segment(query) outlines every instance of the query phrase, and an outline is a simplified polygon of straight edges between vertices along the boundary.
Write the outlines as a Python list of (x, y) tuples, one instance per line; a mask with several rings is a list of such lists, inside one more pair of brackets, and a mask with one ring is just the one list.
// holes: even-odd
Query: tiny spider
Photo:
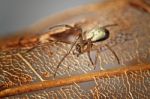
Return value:
[[(58, 41), (67, 43), (71, 44), (71, 46), (69, 50), (68, 51), (59, 62), (54, 73), (54, 77), (55, 77), (58, 69), (61, 64), (70, 53), (73, 50), (73, 53), (75, 55), (77, 55), (77, 57), (81, 54), (85, 53), (86, 51), (89, 59), (89, 60), (94, 67), (95, 69), (96, 65), (98, 56), (98, 53), (100, 53), (99, 48), (98, 50), (99, 46), (94, 44), (94, 43), (99, 42), (105, 40), (109, 38), (109, 34), (110, 34), (108, 29), (105, 28), (112, 26), (116, 26), (118, 24), (114, 24), (103, 26), (104, 27), (97, 26), (93, 28), (89, 31), (87, 32), (83, 32), (81, 27), (79, 25), (75, 25), (73, 26), (62, 24), (64, 25), (57, 25), (53, 27), (50, 28), (50, 30), (55, 28), (58, 27), (65, 27), (69, 29), (63, 32), (69, 35), (74, 34), (75, 34), (75, 38), (73, 42), (66, 42), (66, 40), (64, 40), (65, 36), (63, 37), (62, 38), (63, 34), (64, 33), (56, 34), (58, 35), (52, 34), (51, 37), (53, 38), (57, 38)], [(91, 56), (90, 58), (90, 51), (92, 50), (95, 49), (97, 54), (96, 53), (95, 60), (93, 63)], [(119, 59), (114, 51), (106, 44), (104, 45), (113, 53), (117, 60), (118, 64), (120, 64)], [(74, 47), (75, 45), (75, 50), (72, 49), (74, 48)]]

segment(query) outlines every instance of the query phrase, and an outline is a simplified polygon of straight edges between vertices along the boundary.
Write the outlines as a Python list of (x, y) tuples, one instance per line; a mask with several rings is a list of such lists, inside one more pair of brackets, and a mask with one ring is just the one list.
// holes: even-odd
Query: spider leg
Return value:
[(95, 61), (94, 62), (95, 66), (94, 70), (96, 68), (97, 60), (98, 60), (98, 56), (100, 52), (97, 48), (96, 52)]
[(93, 61), (92, 60), (91, 56), (90, 55), (90, 51), (88, 51), (87, 54), (90, 61), (94, 68), (95, 66), (95, 65)]
[(118, 24), (109, 24), (101, 27), (103, 28), (115, 26), (118, 26)]
[[(27, 53), (33, 50), (39, 46), (40, 44), (44, 45), (45, 44), (50, 42), (46, 42), (43, 43), (37, 42), (35, 45), (28, 49), (26, 49), (28, 50), (24, 52)], [(51, 41), (50, 43), (56, 44), (56, 43), (60, 41), (54, 40), (56, 41)], [(39, 37), (38, 40), (36, 41), (39, 41)]]
[[(101, 58), (100, 54), (100, 50), (99, 49), (95, 49), (97, 50), (97, 57), (98, 59), (98, 54)], [(100, 70), (105, 70), (104, 67), (100, 65)]]
[[(90, 52), (92, 47), (92, 43), (89, 39), (87, 46), (87, 54), (90, 61), (94, 68), (95, 69), (96, 68), (97, 58), (95, 62), (93, 62), (91, 56), (90, 57)], [(97, 56), (96, 55), (96, 57), (97, 57)]]
[(114, 50), (112, 50), (110, 46), (106, 44), (105, 44), (108, 49), (113, 53), (117, 60), (118, 64), (120, 64), (119, 58), (118, 57)]
[(60, 24), (62, 25), (57, 25), (49, 28), (49, 30), (50, 30), (57, 27), (62, 27), (73, 28), (72, 26), (65, 24)]
[[(79, 41), (80, 41), (82, 46), (86, 45), (84, 43), (84, 38), (85, 34), (84, 36), (85, 33), (85, 32), (78, 35), (80, 36)], [(77, 52), (76, 53), (74, 49), (73, 51), (73, 55), (77, 55), (75, 56), (80, 57), (78, 56), (86, 51), (82, 50), (84, 51), (80, 50), (82, 51), (78, 53)], [(82, 48), (81, 47), (81, 49), (82, 49)]]
[(64, 56), (60, 61), (57, 66), (55, 71), (54, 76), (55, 77), (58, 69), (61, 64), (64, 60), (70, 53), (73, 48), (79, 39), (80, 37), (79, 35), (78, 37), (73, 44), (72, 44), (70, 49)]
[(86, 31), (82, 33), (82, 40), (85, 40), (87, 38), (85, 36), (86, 32)]
[[(93, 45), (94, 48), (95, 46), (94, 50), (96, 50), (95, 62), (94, 60), (94, 62), (91, 60), (91, 64), (93, 62), (94, 71), (95, 70), (98, 58), (99, 54), (100, 56), (100, 51), (98, 47), (100, 46)], [(101, 70), (103, 70), (103, 67), (101, 67)], [(90, 60), (90, 57), (89, 58)]]

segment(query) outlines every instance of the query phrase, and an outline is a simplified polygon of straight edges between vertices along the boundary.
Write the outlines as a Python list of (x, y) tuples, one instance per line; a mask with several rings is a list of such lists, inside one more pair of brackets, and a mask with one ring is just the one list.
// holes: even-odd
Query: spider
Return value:
[[(109, 38), (109, 35), (110, 33), (108, 29), (106, 29), (107, 27), (116, 26), (117, 24), (106, 25), (101, 27), (100, 26), (96, 26), (89, 31), (83, 32), (82, 28), (81, 27), (81, 26), (75, 24), (74, 26), (66, 25), (67, 24), (63, 24), (61, 25), (57, 25), (53, 27), (49, 28), (50, 30), (55, 28), (58, 27), (63, 27), (68, 28), (64, 33), (66, 33), (68, 35), (73, 35), (74, 33), (74, 40), (70, 41), (66, 41), (67, 37), (64, 41), (64, 39), (66, 36), (66, 35), (64, 36), (63, 33), (59, 33), (57, 35), (53, 34), (50, 36), (53, 38), (57, 38), (58, 41), (67, 43), (71, 44), (71, 46), (69, 50), (68, 51), (59, 62), (54, 73), (54, 77), (55, 77), (58, 69), (61, 64), (70, 53), (73, 50), (73, 54), (77, 56), (77, 57), (82, 54), (86, 52), (87, 52), (87, 53), (89, 60), (94, 67), (94, 69), (95, 69), (97, 61), (98, 55), (100, 52), (98, 48), (99, 48), (99, 46), (94, 44), (97, 42), (103, 41)], [(96, 52), (95, 61), (93, 62), (91, 57), (90, 56), (90, 51), (92, 50), (96, 50)], [(106, 44), (104, 45), (113, 53), (117, 60), (118, 64), (120, 64), (119, 59), (114, 51)], [(72, 49), (74, 48), (74, 50)]]

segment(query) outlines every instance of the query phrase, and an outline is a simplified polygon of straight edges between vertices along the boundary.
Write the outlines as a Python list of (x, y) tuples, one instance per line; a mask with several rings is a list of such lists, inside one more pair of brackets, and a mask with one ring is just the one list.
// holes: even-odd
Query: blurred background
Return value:
[(16, 31), (22, 30), (22, 29), (27, 27), (34, 23), (38, 22), (38, 21), (56, 13), (62, 12), (66, 9), (72, 8), (78, 6), (80, 6), (86, 4), (94, 3), (102, 1), (103, 0), (0, 0), (0, 37), (5, 36), (6, 36), (11, 33), (13, 33)]

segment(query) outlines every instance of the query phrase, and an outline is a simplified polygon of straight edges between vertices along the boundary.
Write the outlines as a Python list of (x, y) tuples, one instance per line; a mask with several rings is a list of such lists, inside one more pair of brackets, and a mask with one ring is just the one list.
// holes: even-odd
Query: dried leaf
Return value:
[[(6, 40), (0, 41), (0, 97), (19, 98), (85, 98), (89, 99), (94, 98), (137, 98), (148, 99), (150, 91), (150, 48), (150, 30), (149, 26), (150, 22), (150, 6), (141, 0), (132, 0), (134, 1), (126, 0), (115, 0), (115, 3), (113, 0), (108, 2), (100, 4), (89, 5), (81, 7), (67, 11), (63, 14), (57, 15), (60, 17), (55, 17), (55, 24), (59, 23), (76, 24), (80, 24), (84, 31), (88, 31), (96, 25), (104, 26), (105, 25), (115, 23), (119, 25), (116, 27), (112, 27), (108, 28), (111, 33), (109, 39), (102, 42), (97, 42), (96, 45), (99, 45), (101, 52), (99, 57), (98, 64), (96, 70), (93, 69), (93, 67), (87, 57), (86, 53), (82, 54), (81, 56), (77, 57), (71, 53), (62, 63), (58, 70), (56, 78), (53, 77), (57, 64), (70, 48), (70, 44), (59, 42), (50, 41), (46, 43), (40, 43), (38, 38), (45, 33), (49, 33), (49, 36), (52, 37), (49, 32), (44, 32), (39, 35), (35, 34), (35, 36), (24, 35), (23, 38), (18, 38)], [(117, 54), (121, 63), (122, 64), (117, 64), (117, 61), (112, 52), (103, 46), (104, 44), (108, 44)], [(60, 38), (65, 40), (68, 34), (61, 34), (65, 38)], [(52, 25), (54, 22), (52, 17), (50, 24)], [(29, 51), (27, 50), (33, 47), (36, 47)], [(54, 38), (57, 39), (57, 34)], [(68, 12), (75, 12), (73, 14)], [(68, 16), (64, 17), (67, 13)], [(4, 44), (3, 42), (7, 42)]]

